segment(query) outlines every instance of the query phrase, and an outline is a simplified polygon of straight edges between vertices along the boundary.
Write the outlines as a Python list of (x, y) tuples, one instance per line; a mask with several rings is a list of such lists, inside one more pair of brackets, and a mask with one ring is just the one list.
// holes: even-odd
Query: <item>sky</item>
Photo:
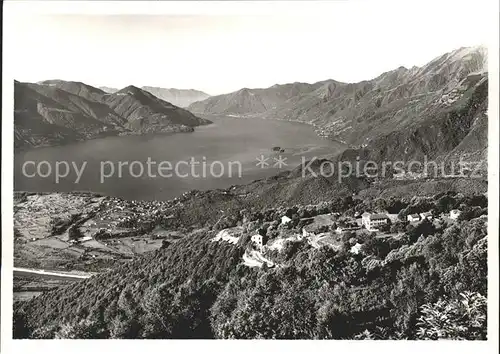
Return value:
[(208, 14), (190, 12), (171, 14), (110, 14), (82, 13), (60, 14), (18, 13), (13, 21), (15, 62), (14, 75), (17, 80), (31, 82), (52, 79), (81, 81), (91, 85), (121, 88), (129, 85), (201, 90), (213, 95), (231, 92), (245, 87), (256, 88), (292, 82), (314, 82), (329, 79), (347, 82), (354, 82), (370, 79), (400, 66), (421, 66), (444, 53), (460, 47), (487, 44), (489, 25), (485, 18), (485, 1), (369, 1), (355, 1), (312, 4), (303, 9), (282, 3), (262, 11), (252, 11), (246, 14), (241, 11), (212, 11)]

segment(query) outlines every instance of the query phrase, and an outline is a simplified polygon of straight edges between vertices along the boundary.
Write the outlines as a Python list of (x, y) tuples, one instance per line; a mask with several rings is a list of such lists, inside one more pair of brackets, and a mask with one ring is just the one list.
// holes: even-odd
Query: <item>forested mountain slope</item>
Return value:
[[(484, 339), (486, 334), (485, 307), (487, 264), (487, 218), (482, 217), (486, 211), (487, 201), (484, 196), (465, 196), (453, 193), (443, 193), (430, 198), (359, 200), (344, 198), (314, 206), (304, 206), (287, 210), (294, 220), (334, 211), (348, 215), (358, 210), (373, 210), (382, 207), (393, 211), (400, 210), (401, 220), (408, 214), (431, 209), (435, 216), (462, 205), (464, 213), (457, 222), (448, 223), (423, 221), (417, 225), (406, 226), (402, 220), (394, 224), (394, 230), (402, 229), (401, 237), (346, 236), (339, 238), (339, 247), (313, 247), (306, 241), (286, 241), (280, 251), (268, 249), (264, 255), (275, 262), (275, 267), (251, 268), (242, 263), (242, 255), (253, 247), (249, 237), (260, 228), (266, 228), (271, 240), (298, 232), (301, 225), (294, 222), (289, 227), (278, 226), (282, 214), (277, 209), (260, 212), (242, 212), (238, 218), (243, 228), (243, 235), (236, 244), (212, 240), (216, 231), (205, 230), (196, 235), (182, 239), (107, 272), (68, 286), (48, 292), (27, 302), (16, 304), (14, 314), (14, 337), (19, 338), (327, 338), (343, 339), (366, 338), (455, 338)], [(467, 315), (449, 318), (466, 329), (434, 331), (440, 324), (434, 321), (428, 309), (444, 312), (442, 300), (451, 311), (450, 316), (466, 311), (460, 306), (470, 306)], [(362, 244), (360, 253), (353, 253), (350, 249), (355, 242)], [(219, 225), (216, 229), (230, 226)]]

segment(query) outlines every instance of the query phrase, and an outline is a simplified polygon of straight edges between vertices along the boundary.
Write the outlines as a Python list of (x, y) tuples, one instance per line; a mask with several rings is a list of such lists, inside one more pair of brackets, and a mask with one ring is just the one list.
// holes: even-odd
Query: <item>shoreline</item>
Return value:
[(100, 135), (93, 136), (85, 139), (66, 142), (61, 142), (53, 144), (33, 146), (14, 147), (14, 154), (24, 153), (35, 150), (47, 148), (62, 147), (85, 142), (113, 137), (117, 137), (140, 136), (144, 137), (165, 136), (181, 133), (194, 133), (197, 128), (211, 125), (215, 123), (207, 118), (208, 117), (226, 119), (258, 119), (270, 121), (276, 121), (310, 126), (319, 138), (337, 143), (348, 149), (353, 147), (340, 140), (332, 139), (324, 135), (318, 134), (316, 129), (318, 126), (311, 122), (297, 121), (275, 118), (268, 118), (257, 116), (243, 116), (229, 115), (207, 114), (199, 114), (199, 117), (205, 119), (209, 120), (209, 123), (196, 126), (188, 130), (177, 130), (161, 132), (139, 133), (141, 132), (124, 132), (116, 131), (104, 136)]
[(258, 119), (270, 121), (275, 121), (286, 122), (296, 124), (300, 124), (310, 126), (314, 128), (313, 129), (317, 136), (323, 139), (335, 142), (343, 145), (347, 148), (354, 148), (354, 147), (340, 140), (334, 139), (322, 134), (318, 134), (318, 130), (319, 126), (311, 122), (302, 121), (294, 120), (290, 120), (279, 118), (267, 118), (262, 116), (256, 115), (225, 115), (206, 113), (195, 113), (206, 119), (210, 117), (222, 118), (243, 119)]
[(206, 124), (201, 124), (197, 126), (193, 127), (183, 125), (178, 128), (170, 130), (172, 131), (156, 132), (148, 132), (126, 131), (117, 131), (107, 132), (107, 134), (103, 134), (101, 133), (94, 136), (89, 137), (85, 139), (66, 142), (61, 142), (47, 145), (29, 146), (18, 147), (14, 146), (14, 154), (26, 152), (45, 148), (60, 147), (66, 146), (74, 144), (85, 143), (85, 142), (113, 137), (141, 136), (145, 137), (150, 136), (171, 135), (181, 133), (193, 133), (197, 127), (206, 126), (213, 124), (213, 122), (208, 119)]

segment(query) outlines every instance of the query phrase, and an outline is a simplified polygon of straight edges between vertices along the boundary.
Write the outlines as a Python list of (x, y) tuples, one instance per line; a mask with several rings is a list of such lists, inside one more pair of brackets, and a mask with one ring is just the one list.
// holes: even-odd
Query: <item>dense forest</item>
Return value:
[[(71, 285), (47, 292), (29, 301), (14, 304), (14, 338), (265, 338), (288, 339), (486, 339), (487, 251), (487, 200), (484, 195), (469, 196), (453, 193), (444, 193), (428, 198), (359, 200), (348, 197), (308, 208), (298, 206), (287, 211), (294, 221), (288, 227), (294, 232), (300, 229), (300, 218), (324, 212), (337, 212), (348, 215), (367, 210), (385, 210), (399, 214), (399, 221), (389, 227), (403, 236), (398, 238), (369, 238), (354, 240), (362, 244), (361, 253), (350, 253), (354, 235), (348, 233), (340, 250), (325, 246), (317, 249), (304, 242), (286, 242), (282, 251), (270, 253), (276, 267), (249, 268), (241, 263), (241, 256), (251, 245), (248, 237), (242, 237), (237, 245), (211, 241), (216, 230), (208, 229), (135, 259), (112, 270)], [(282, 215), (268, 211), (234, 214), (217, 225), (216, 229), (251, 223), (253, 229), (271, 226)], [(458, 220), (450, 222), (430, 222), (425, 220), (415, 225), (406, 224), (406, 215), (430, 210), (437, 216), (454, 208), (463, 210)]]

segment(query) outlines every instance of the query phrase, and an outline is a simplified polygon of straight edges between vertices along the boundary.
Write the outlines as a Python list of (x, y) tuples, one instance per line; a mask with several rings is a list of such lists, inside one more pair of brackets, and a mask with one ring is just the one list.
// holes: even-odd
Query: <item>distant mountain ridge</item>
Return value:
[(198, 90), (190, 89), (184, 89), (166, 88), (147, 86), (143, 86), (142, 89), (149, 92), (159, 98), (180, 107), (186, 107), (194, 102), (203, 100), (211, 96), (204, 92)]
[(101, 101), (102, 96), (107, 93), (100, 89), (86, 84), (82, 82), (78, 82), (59, 80), (45, 80), (37, 83), (37, 84), (46, 86), (55, 87), (57, 88), (85, 98), (90, 100)]
[(102, 86), (100, 86), (99, 89), (107, 93), (114, 93), (118, 91), (119, 91), (119, 89), (110, 87)]
[(319, 86), (317, 84), (297, 83), (281, 85), (275, 85), (266, 89), (254, 89), (244, 88), (232, 93), (217, 96), (213, 96), (203, 101), (193, 103), (187, 108), (194, 112), (235, 115), (248, 115), (264, 113), (277, 108), (288, 100), (296, 96), (310, 92)]
[(15, 148), (24, 148), (55, 145), (90, 139), (101, 136), (112, 135), (137, 134), (192, 131), (193, 127), (210, 123), (207, 119), (195, 117), (192, 113), (160, 99), (146, 91), (130, 85), (124, 89), (111, 94), (81, 82), (75, 82), (59, 80), (48, 80), (37, 83), (28, 83), (14, 82), (14, 90), (15, 94), (14, 105)]
[[(141, 89), (150, 93), (157, 97), (174, 105), (181, 107), (186, 107), (195, 102), (204, 100), (210, 97), (210, 95), (204, 92), (198, 90), (190, 89), (185, 89), (167, 88), (148, 86), (142, 86)], [(114, 93), (120, 90), (118, 89), (104, 86), (99, 88), (107, 93)]]
[[(228, 115), (304, 122), (315, 126), (320, 135), (346, 143), (354, 149), (363, 149), (373, 151), (366, 157), (381, 159), (399, 157), (408, 159), (424, 155), (439, 156), (467, 153), (479, 154), (484, 158), (487, 145), (487, 52), (485, 47), (461, 48), (436, 58), (424, 66), (408, 69), (403, 67), (384, 73), (373, 79), (354, 83), (345, 83), (327, 79), (313, 84), (301, 83), (278, 85), (263, 89), (244, 89), (224, 95), (213, 96), (205, 100), (191, 104), (187, 109), (197, 114)], [(468, 144), (462, 142), (463, 138), (475, 144), (473, 151), (466, 151)]]

